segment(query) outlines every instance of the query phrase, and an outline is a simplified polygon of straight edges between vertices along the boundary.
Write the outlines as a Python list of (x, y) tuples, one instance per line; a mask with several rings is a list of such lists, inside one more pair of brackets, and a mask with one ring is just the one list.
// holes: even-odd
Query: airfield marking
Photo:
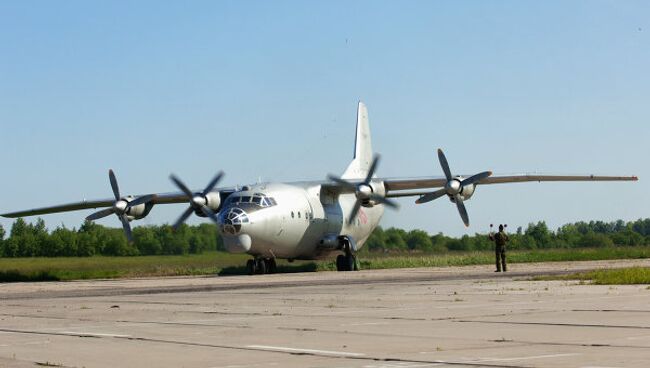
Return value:
[(356, 323), (346, 323), (338, 325), (340, 326), (360, 326), (379, 325), (387, 325), (390, 323), (386, 322), (358, 322)]
[(552, 354), (544, 355), (528, 356), (522, 357), (500, 358), (481, 358), (476, 360), (468, 361), (471, 362), (477, 363), (484, 362), (510, 361), (523, 360), (539, 359), (552, 358), (561, 357), (574, 356), (583, 355), (579, 353), (563, 353), (561, 354)]
[(283, 347), (260, 345), (249, 345), (245, 348), (280, 352), (297, 353), (320, 354), (324, 355), (343, 356), (358, 357), (365, 356), (365, 354), (361, 353), (344, 352), (336, 351), (332, 351), (312, 349), (304, 349), (287, 347)]

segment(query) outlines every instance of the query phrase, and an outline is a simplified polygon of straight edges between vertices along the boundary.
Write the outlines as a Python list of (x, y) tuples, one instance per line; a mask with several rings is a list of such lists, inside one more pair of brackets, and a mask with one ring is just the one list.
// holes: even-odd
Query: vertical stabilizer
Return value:
[(356, 132), (354, 155), (354, 158), (342, 176), (345, 179), (358, 179), (365, 178), (370, 168), (373, 159), (373, 155), (367, 108), (363, 102), (359, 102), (358, 105)]

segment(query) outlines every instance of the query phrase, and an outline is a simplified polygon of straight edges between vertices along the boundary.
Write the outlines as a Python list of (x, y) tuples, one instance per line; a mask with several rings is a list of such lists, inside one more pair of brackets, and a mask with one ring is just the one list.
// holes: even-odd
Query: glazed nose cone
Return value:
[(224, 245), (229, 252), (236, 253), (244, 253), (250, 250), (252, 242), (251, 237), (246, 233), (246, 227), (250, 225), (248, 216), (245, 211), (238, 207), (231, 207), (220, 213), (218, 220), (219, 228), (224, 240)]

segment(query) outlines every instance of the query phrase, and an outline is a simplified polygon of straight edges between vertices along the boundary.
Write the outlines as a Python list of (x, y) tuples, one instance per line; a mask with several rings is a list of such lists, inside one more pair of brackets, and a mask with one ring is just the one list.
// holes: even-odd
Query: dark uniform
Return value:
[(490, 234), (489, 239), (495, 242), (496, 272), (501, 272), (501, 268), (505, 272), (507, 271), (506, 262), (506, 242), (510, 240), (505, 232), (501, 224), (499, 227), (499, 232), (495, 234)]

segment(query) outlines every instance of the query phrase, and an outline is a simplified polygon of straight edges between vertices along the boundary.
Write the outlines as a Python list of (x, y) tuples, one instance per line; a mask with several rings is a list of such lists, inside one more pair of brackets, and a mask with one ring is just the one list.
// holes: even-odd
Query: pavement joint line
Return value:
[(334, 351), (314, 349), (295, 348), (287, 347), (274, 346), (262, 345), (246, 345), (247, 348), (264, 350), (285, 352), (294, 353), (302, 353), (319, 354), (336, 356), (343, 357), (349, 356), (354, 357), (359, 357), (364, 356), (367, 354), (361, 353)]
[(650, 326), (642, 326), (620, 325), (587, 324), (567, 323), (534, 322), (501, 321), (491, 321), (469, 320), (455, 320), (452, 322), (463, 323), (474, 323), (497, 324), (529, 325), (557, 326), (558, 327), (576, 327), (599, 328), (609, 328), (632, 329), (650, 329)]
[(101, 333), (86, 332), (66, 331), (60, 331), (60, 334), (67, 335), (75, 336), (88, 337), (88, 336), (93, 337), (105, 337), (124, 338), (128, 338), (132, 336), (130, 335), (119, 334)]
[(628, 345), (622, 345), (604, 344), (592, 343), (594, 344), (586, 343), (575, 343), (565, 342), (535, 341), (513, 340), (489, 340), (495, 342), (522, 345), (520, 344), (533, 345), (539, 345), (562, 346), (592, 347), (605, 348), (614, 348), (618, 349), (622, 348), (641, 349), (650, 349), (650, 346)]

